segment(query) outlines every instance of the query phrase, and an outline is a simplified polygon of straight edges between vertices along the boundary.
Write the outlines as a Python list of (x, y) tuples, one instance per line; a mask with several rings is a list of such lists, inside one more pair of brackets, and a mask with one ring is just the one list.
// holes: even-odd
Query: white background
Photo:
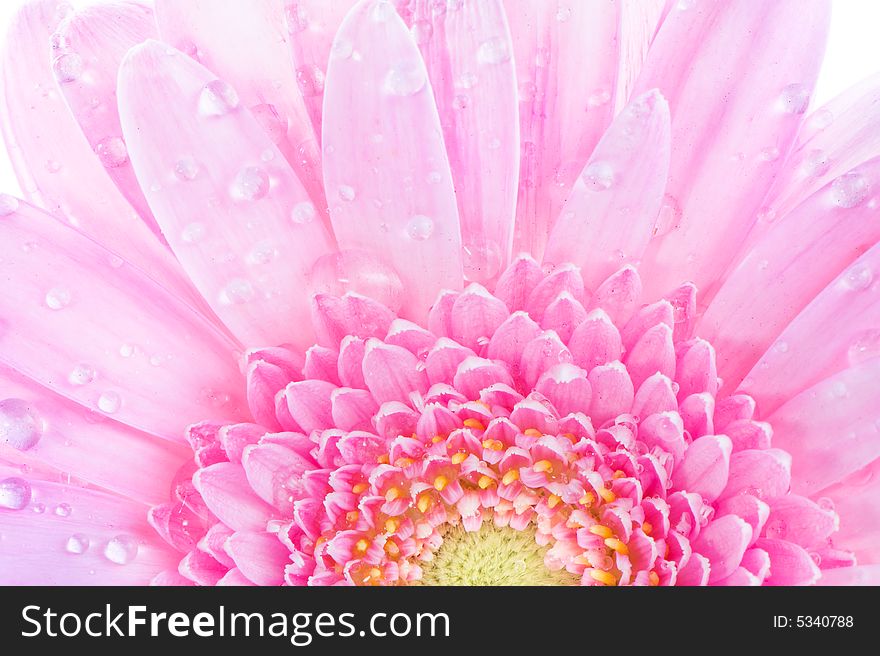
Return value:
[[(871, 74), (880, 70), (880, 0), (832, 0), (833, 10), (830, 36), (826, 56), (812, 103), (814, 107), (823, 103), (848, 87)], [(19, 194), (19, 189), (4, 148), (0, 147), (0, 192)], [(0, 34), (5, 34), (11, 16), (25, 0), (0, 0)], [(756, 3), (775, 0), (751, 0)], [(76, 0), (75, 4), (82, 4), (83, 0)]]

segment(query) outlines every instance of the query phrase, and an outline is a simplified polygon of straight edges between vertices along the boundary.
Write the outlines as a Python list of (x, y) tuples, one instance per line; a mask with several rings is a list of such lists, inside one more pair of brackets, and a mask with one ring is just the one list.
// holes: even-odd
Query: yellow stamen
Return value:
[(551, 461), (545, 459), (534, 463), (533, 467), (533, 471), (538, 472), (543, 472), (552, 473), (553, 466)]
[(603, 538), (609, 538), (613, 537), (613, 531), (607, 526), (600, 524), (596, 524), (591, 526), (589, 530), (592, 533)]
[(396, 487), (391, 487), (385, 494), (385, 498), (387, 502), (393, 501), (402, 496), (402, 490)]
[(649, 522), (645, 521), (646, 522), (643, 522), (641, 526), (642, 530), (645, 535), (650, 535), (652, 531), (653, 527)]
[(519, 473), (518, 469), (511, 469), (504, 474), (502, 478), (502, 484), (508, 485), (515, 481), (519, 479)]
[(468, 453), (459, 451), (451, 456), (451, 462), (456, 465), (460, 464), (466, 460), (469, 454)]
[(405, 468), (413, 464), (413, 460), (407, 457), (401, 457), (394, 462), (395, 466), (401, 468)]
[(352, 492), (355, 494), (360, 494), (369, 489), (369, 484), (365, 482), (361, 482), (356, 484), (352, 487)]
[(522, 433), (526, 436), (535, 437), (540, 437), (544, 434), (542, 432), (534, 428), (529, 428), (531, 429), (527, 429)]
[(433, 484), (434, 488), (438, 491), (443, 491), (448, 484), (449, 480), (446, 476), (442, 475), (438, 475), (435, 479)]
[(380, 464), (389, 464), (390, 460), (390, 459), (388, 454), (384, 454), (377, 457), (377, 462)]
[(389, 557), (393, 558), (397, 558), (400, 553), (400, 549), (396, 543), (392, 540), (387, 540), (384, 546), (384, 550)]
[(610, 503), (616, 500), (616, 495), (610, 490), (604, 487), (600, 487), (597, 491), (598, 493), (603, 499), (606, 503)]
[(482, 431), (485, 430), (484, 425), (478, 420), (474, 418), (470, 418), (463, 421), (464, 427), (466, 427)]
[(381, 571), (378, 567), (374, 567), (369, 570), (368, 575), (364, 580), (366, 581), (370, 580), (377, 581), (381, 576)]
[(354, 550), (355, 554), (362, 555), (366, 553), (369, 547), (369, 543), (366, 539), (362, 538), (363, 539), (358, 540), (355, 545)]
[(386, 532), (391, 533), (395, 533), (398, 529), (400, 525), (400, 521), (396, 518), (392, 517), (386, 520), (385, 525)]
[(430, 494), (424, 493), (418, 497), (417, 504), (417, 508), (421, 513), (425, 513), (431, 507), (432, 501)]
[(482, 475), (478, 481), (478, 485), (480, 488), (485, 490), (494, 484), (494, 479), (493, 479), (487, 475)]
[(547, 504), (550, 509), (554, 508), (562, 501), (561, 497), (554, 494), (551, 494), (548, 499)]
[(487, 449), (498, 451), (504, 450), (504, 445), (501, 441), (494, 439), (487, 439), (482, 442), (482, 446)]
[(605, 545), (621, 555), (628, 555), (628, 548), (626, 544), (620, 540), (613, 537), (611, 537), (604, 540)]
[(614, 479), (619, 479), (624, 477), (627, 475), (621, 470), (617, 470), (613, 472), (612, 477)]
[(358, 510), (353, 510), (346, 513), (346, 520), (350, 523), (354, 523), (358, 520), (359, 514)]
[(436, 436), (432, 437), (432, 442), (436, 444), (444, 440), (445, 439), (443, 436), (439, 435), (434, 435)]
[(616, 585), (617, 581), (616, 577), (611, 573), (606, 571), (594, 569), (590, 571), (591, 577), (595, 580), (608, 586), (612, 586)]
[(596, 499), (595, 495), (590, 492), (586, 492), (579, 500), (581, 504), (588, 507), (595, 503)]
[(649, 581), (652, 586), (658, 586), (660, 582), (660, 579), (658, 574), (654, 571), (650, 571), (649, 574)]

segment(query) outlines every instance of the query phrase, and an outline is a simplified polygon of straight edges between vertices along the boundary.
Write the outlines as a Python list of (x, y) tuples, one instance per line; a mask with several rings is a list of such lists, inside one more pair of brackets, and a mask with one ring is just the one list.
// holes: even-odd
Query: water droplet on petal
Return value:
[(807, 86), (799, 83), (787, 85), (783, 90), (780, 99), (784, 111), (795, 114), (803, 114), (807, 109), (810, 99), (810, 91)]
[(381, 303), (395, 312), (401, 307), (403, 298), (403, 285), (396, 271), (374, 254), (359, 250), (344, 250), (338, 253), (327, 254), (316, 261), (310, 273), (310, 290), (314, 293), (326, 293), (340, 296), (350, 291), (372, 298)]
[(61, 163), (54, 159), (50, 159), (45, 163), (46, 170), (50, 173), (58, 173), (62, 167)]
[(71, 293), (66, 287), (54, 287), (46, 293), (45, 300), (47, 307), (53, 310), (60, 310), (68, 306), (71, 301)]
[(507, 40), (501, 37), (495, 37), (483, 42), (479, 47), (477, 54), (478, 61), (482, 64), (500, 64), (510, 59), (510, 51)]
[(136, 351), (136, 347), (131, 344), (125, 343), (120, 347), (119, 352), (120, 356), (124, 358), (129, 358), (133, 356)]
[(759, 158), (764, 161), (769, 162), (776, 161), (780, 156), (780, 151), (778, 147), (774, 146), (770, 146), (765, 148), (761, 150), (759, 154)]
[(858, 291), (863, 291), (869, 288), (873, 281), (874, 277), (870, 267), (862, 263), (857, 263), (850, 268), (846, 273), (844, 277), (845, 284), (851, 289)]
[(354, 188), (348, 185), (340, 185), (338, 189), (338, 194), (341, 200), (348, 202), (353, 201), (356, 197), (356, 192)]
[(109, 414), (113, 414), (117, 412), (121, 405), (121, 396), (117, 393), (112, 391), (108, 391), (101, 394), (97, 403), (99, 409), (103, 412)]
[(417, 241), (424, 241), (430, 238), (434, 231), (434, 222), (430, 217), (423, 215), (414, 215), (407, 224), (407, 233), (412, 240)]
[(495, 241), (486, 241), (482, 243), (464, 244), (462, 248), (462, 259), (464, 278), (470, 282), (484, 283), (493, 280), (501, 270), (502, 262), (501, 249)]
[(834, 120), (834, 115), (829, 109), (820, 109), (811, 115), (807, 122), (808, 127), (814, 130), (822, 130), (830, 126)]
[(571, 16), (571, 9), (567, 7), (561, 7), (557, 10), (556, 17), (557, 22), (565, 22), (569, 20)]
[(848, 349), (847, 356), (848, 362), (850, 366), (855, 366), (875, 357), (880, 356), (880, 330), (876, 329), (872, 329), (863, 332), (857, 336), (855, 340)]
[(207, 83), (203, 88), (199, 98), (199, 112), (205, 116), (223, 116), (237, 109), (241, 103), (237, 93), (233, 87), (224, 81), (218, 79)]
[(401, 97), (414, 95), (424, 88), (427, 80), (426, 72), (421, 61), (404, 61), (394, 67), (386, 74), (384, 82), (384, 89), (387, 94)]
[(26, 507), (30, 503), (31, 497), (31, 486), (27, 481), (21, 478), (13, 477), (0, 480), (0, 508), (12, 510), (20, 510)]
[(581, 178), (589, 189), (595, 191), (603, 191), (608, 189), (613, 185), (614, 179), (614, 171), (612, 167), (609, 163), (601, 161), (589, 163), (581, 175)]
[(804, 173), (808, 176), (819, 177), (825, 174), (830, 169), (830, 159), (824, 151), (820, 149), (812, 149), (805, 154), (801, 166)]
[(470, 102), (469, 96), (465, 94), (457, 94), (453, 100), (453, 105), (454, 109), (461, 110), (466, 109)]
[(324, 90), (324, 72), (316, 66), (312, 65), (306, 65), (299, 67), (296, 71), (296, 77), (298, 86), (301, 92), (304, 97), (315, 97), (321, 95)]
[(72, 82), (78, 79), (81, 75), (83, 71), (83, 62), (80, 56), (75, 53), (66, 53), (55, 58), (52, 65), (54, 75), (57, 81), (63, 84)]
[(0, 217), (4, 217), (10, 215), (19, 209), (20, 203), (18, 199), (13, 196), (6, 194), (0, 194)]
[(682, 211), (676, 198), (672, 195), (666, 194), (663, 199), (663, 203), (657, 217), (653, 232), (653, 237), (660, 237), (679, 227), (682, 215)]
[(782, 340), (778, 340), (773, 346), (773, 350), (779, 353), (784, 353), (788, 352), (789, 348), (789, 344)]
[(228, 283), (221, 293), (220, 298), (221, 303), (229, 305), (242, 304), (248, 302), (254, 298), (255, 292), (251, 283), (243, 279), (234, 279)]
[(124, 165), (128, 160), (128, 154), (126, 146), (122, 138), (114, 136), (103, 139), (96, 144), (94, 150), (100, 161), (105, 168), (114, 168)]
[(842, 381), (838, 381), (833, 383), (831, 387), (831, 393), (834, 397), (839, 398), (843, 398), (848, 395), (848, 391), (846, 385)]
[(68, 377), (68, 381), (73, 385), (80, 386), (85, 385), (95, 380), (97, 373), (92, 366), (85, 364), (78, 364), (73, 368)]
[(861, 174), (855, 171), (851, 171), (834, 180), (831, 186), (831, 198), (833, 203), (839, 207), (850, 208), (857, 206), (864, 201), (868, 194), (870, 187), (868, 180)]
[(105, 557), (111, 562), (120, 565), (124, 565), (134, 560), (138, 552), (138, 545), (136, 540), (132, 537), (128, 535), (117, 535), (109, 541), (105, 547), (104, 552)]
[(22, 399), (14, 398), (8, 398), (0, 401), (0, 444), (7, 444), (18, 451), (25, 451), (34, 447), (41, 438), (44, 428), (41, 420), (30, 404)]
[(68, 538), (65, 547), (66, 551), (71, 554), (78, 555), (85, 553), (88, 549), (90, 545), (90, 541), (88, 537), (80, 533), (75, 533)]
[(300, 225), (305, 225), (313, 222), (317, 215), (317, 211), (315, 207), (311, 202), (303, 201), (294, 206), (291, 213), (291, 219), (293, 223)]
[(816, 500), (816, 504), (823, 510), (830, 512), (835, 512), (835, 505), (832, 499), (825, 497), (821, 497)]
[(269, 240), (258, 243), (254, 247), (248, 256), (248, 261), (252, 264), (263, 265), (272, 261), (278, 254), (278, 252), (273, 241)]
[(466, 90), (470, 89), (476, 86), (478, 79), (476, 75), (470, 71), (466, 71), (457, 78), (455, 85), (458, 88)]
[(349, 41), (345, 39), (337, 38), (334, 42), (331, 48), (330, 55), (331, 59), (336, 59), (345, 60), (352, 56), (354, 49), (353, 44)]
[(240, 170), (232, 186), (232, 196), (240, 200), (253, 201), (258, 200), (264, 197), (268, 194), (270, 187), (270, 183), (268, 175), (262, 168), (252, 166), (248, 166)]
[(188, 224), (184, 227), (181, 233), (181, 239), (186, 243), (195, 243), (201, 240), (205, 236), (206, 230), (204, 225), (197, 222)]
[(70, 505), (66, 503), (61, 503), (56, 506), (54, 511), (56, 516), (63, 517), (67, 517), (71, 515), (72, 509)]
[(608, 104), (611, 99), (611, 92), (605, 88), (594, 91), (588, 98), (587, 103), (589, 107), (600, 107)]

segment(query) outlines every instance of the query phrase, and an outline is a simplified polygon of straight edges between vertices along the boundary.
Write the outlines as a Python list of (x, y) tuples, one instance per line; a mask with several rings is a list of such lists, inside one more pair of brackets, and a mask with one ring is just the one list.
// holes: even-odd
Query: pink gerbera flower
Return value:
[(23, 8), (8, 36), (3, 57), (3, 130), (28, 201), (0, 197), (0, 582), (46, 584), (439, 584), (734, 585), (880, 582), (880, 290), (880, 142), (879, 81), (873, 79), (804, 119), (824, 47), (828, 1), (533, 2), (525, 0), (156, 1), (156, 10), (126, 2), (72, 12), (51, 0)]

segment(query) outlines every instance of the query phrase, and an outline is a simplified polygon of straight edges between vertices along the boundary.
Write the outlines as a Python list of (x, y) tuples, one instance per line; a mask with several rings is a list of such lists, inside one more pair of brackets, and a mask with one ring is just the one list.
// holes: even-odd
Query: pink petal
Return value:
[(353, 336), (365, 339), (371, 337), (381, 337), (386, 335), (395, 316), (388, 308), (372, 299), (349, 291), (341, 298), (320, 293), (314, 295), (311, 301), (311, 313), (317, 336), (318, 343), (336, 349), (346, 337)]
[(613, 362), (596, 367), (589, 372), (589, 380), (592, 390), (592, 400), (589, 414), (595, 425), (600, 426), (606, 421), (630, 410), (632, 405), (634, 394), (633, 384), (624, 367), (620, 362)]
[(357, 430), (371, 430), (371, 419), (379, 408), (369, 391), (342, 387), (331, 391), (331, 409), (333, 424), (344, 431)]
[(732, 574), (741, 561), (745, 550), (749, 546), (752, 536), (752, 531), (750, 525), (735, 515), (725, 515), (713, 521), (701, 531), (699, 536), (693, 543), (694, 550), (708, 558), (711, 564), (709, 582), (714, 583)]
[(690, 395), (706, 392), (714, 396), (718, 387), (718, 376), (716, 370), (716, 353), (712, 344), (702, 339), (697, 339), (688, 347), (684, 348), (677, 358), (676, 375), (676, 380), (679, 384), (678, 397), (684, 398)]
[(821, 579), (816, 582), (817, 585), (828, 586), (875, 586), (880, 585), (880, 564), (839, 568), (821, 571)]
[(631, 317), (637, 307), (642, 291), (642, 282), (636, 269), (632, 265), (627, 265), (611, 275), (602, 282), (596, 290), (591, 300), (591, 307), (600, 308), (607, 312), (616, 325), (625, 325)]
[[(831, 7), (827, 0), (786, 0), (765, 4), (713, 2), (696, 7), (681, 4), (670, 11), (652, 45), (636, 87), (636, 94), (657, 87), (669, 103), (672, 119), (672, 151), (668, 186), (670, 217), (645, 254), (647, 290), (652, 297), (688, 279), (702, 289), (710, 287), (725, 269), (745, 236), (760, 205), (794, 139), (821, 63)], [(796, 96), (798, 104), (784, 102)], [(783, 40), (776, 38), (781, 32), (788, 36)]]
[(201, 420), (236, 421), (244, 416), (240, 374), (232, 356), (237, 346), (182, 302), (144, 276), (141, 271), (45, 213), (22, 203), (17, 211), (4, 217), (0, 224), (4, 254), (0, 269), (7, 284), (0, 300), (3, 336), (2, 362), (55, 392), (123, 423), (174, 441), (181, 439), (185, 425)]
[(219, 463), (197, 471), (193, 477), (193, 482), (209, 509), (223, 522), (235, 530), (261, 531), (265, 529), (267, 522), (275, 516), (276, 511), (255, 495), (251, 489), (244, 470), (238, 465), (230, 463)]
[(732, 445), (729, 439), (723, 435), (706, 435), (697, 439), (688, 446), (684, 458), (674, 471), (673, 476), (674, 483), (677, 489), (698, 493), (709, 502), (713, 502), (720, 494), (725, 487), (727, 482)]
[(626, 262), (638, 262), (654, 233), (656, 220), (662, 204), (669, 163), (669, 113), (667, 104), (659, 93), (651, 91), (633, 100), (605, 133), (574, 184), (550, 235), (544, 261), (555, 263), (572, 262), (580, 266), (587, 288), (594, 288)]
[(267, 443), (249, 446), (243, 450), (242, 464), (251, 488), (262, 500), (287, 513), (292, 512), (293, 496), (302, 496), (302, 475), (313, 467), (314, 463), (292, 450), (276, 444)]
[(217, 581), (216, 586), (234, 586), (238, 587), (255, 585), (251, 580), (244, 576), (240, 570), (236, 568), (232, 568), (222, 578)]
[(231, 0), (159, 0), (155, 8), (162, 40), (194, 58), (236, 89), (244, 105), (250, 110), (293, 169), (318, 211), (319, 217), (327, 221), (321, 177), (320, 156), (316, 135), (308, 114), (296, 73), (290, 65), (282, 4), (271, 0), (252, 0), (245, 5)]
[(323, 119), (324, 177), (334, 231), (341, 247), (364, 249), (387, 258), (409, 291), (401, 309), (404, 317), (423, 321), (440, 289), (462, 287), (461, 245), (455, 196), (437, 111), (420, 53), (407, 28), (389, 4), (364, 1), (348, 14), (334, 41), (352, 46), (331, 57), (327, 72), (324, 106), (328, 110)]
[(787, 586), (802, 585), (813, 585), (821, 576), (821, 572), (805, 549), (795, 544), (782, 540), (761, 538), (755, 543), (757, 547), (767, 552), (770, 558), (770, 575), (766, 580), (766, 584)]
[(495, 296), (503, 301), (508, 308), (512, 312), (526, 309), (526, 303), (534, 289), (545, 277), (540, 267), (532, 257), (526, 254), (520, 254), (510, 265), (499, 278), (494, 291)]
[(672, 386), (672, 381), (667, 377), (657, 373), (645, 380), (638, 389), (634, 398), (632, 410), (635, 415), (641, 417), (646, 417), (655, 413), (675, 411), (678, 406)]
[(556, 334), (552, 331), (545, 331), (524, 346), (519, 368), (524, 384), (527, 389), (533, 388), (543, 373), (549, 369), (560, 363), (571, 363), (572, 355)]
[(796, 495), (791, 495), (771, 501), (770, 514), (765, 527), (765, 536), (787, 540), (806, 548), (822, 546), (837, 528), (838, 519), (835, 513), (819, 506), (807, 498)]
[(371, 339), (367, 341), (363, 365), (363, 371), (366, 384), (377, 403), (381, 404), (387, 401), (397, 401), (408, 402), (412, 393), (426, 393), (428, 389), (428, 381), (427, 376), (420, 363), (414, 355), (400, 347), (387, 345), (376, 339)]
[(770, 510), (769, 506), (763, 501), (754, 496), (747, 494), (741, 494), (724, 499), (716, 505), (716, 516), (719, 517), (730, 514), (736, 515), (747, 522), (752, 527), (752, 544), (761, 534), (764, 526), (769, 516)]
[(590, 312), (585, 320), (575, 329), (569, 342), (569, 347), (572, 353), (574, 363), (588, 371), (597, 366), (612, 362), (620, 359), (622, 351), (621, 339), (617, 328), (606, 312), (600, 308)]
[(546, 309), (541, 320), (541, 326), (548, 330), (554, 330), (559, 336), (562, 341), (568, 343), (574, 331), (587, 317), (587, 313), (582, 304), (568, 292), (562, 291), (557, 297)]
[(542, 333), (540, 326), (526, 313), (522, 311), (517, 311), (510, 315), (506, 321), (498, 328), (488, 344), (487, 354), (489, 358), (506, 362), (514, 373), (518, 374), (523, 353), (526, 345)]
[(728, 482), (720, 497), (723, 500), (739, 494), (750, 494), (764, 500), (775, 498), (787, 494), (791, 484), (791, 455), (785, 451), (776, 448), (764, 450), (745, 450), (734, 453), (730, 459)]
[(571, 363), (560, 363), (547, 370), (538, 381), (535, 388), (538, 392), (544, 394), (561, 416), (576, 412), (582, 412), (589, 408), (592, 395), (591, 386), (587, 378), (587, 372)]
[(624, 361), (635, 386), (639, 386), (651, 376), (659, 373), (669, 378), (673, 378), (675, 374), (676, 357), (673, 342), (673, 333), (671, 327), (663, 323), (659, 323), (645, 332), (629, 351)]
[[(150, 40), (130, 51), (120, 67), (119, 88), (120, 117), (134, 169), (166, 238), (202, 295), (232, 332), (250, 346), (270, 346), (290, 342), (305, 346), (311, 344), (308, 295), (303, 293), (312, 264), (332, 247), (332, 239), (322, 224), (298, 179), (250, 113), (241, 109), (234, 91), (202, 66), (165, 45)], [(201, 220), (204, 206), (210, 206), (211, 222)]]
[(880, 563), (880, 504), (876, 503), (880, 495), (880, 460), (875, 460), (842, 481), (822, 490), (815, 495), (822, 508), (836, 511), (840, 519), (840, 530), (832, 536), (832, 542), (838, 548), (853, 551), (860, 564)]
[(320, 430), (333, 427), (331, 403), (331, 394), (337, 388), (331, 383), (319, 380), (307, 380), (291, 383), (284, 389), (284, 394), (291, 417), (302, 429), (307, 434), (314, 430)]
[(226, 541), (226, 550), (234, 561), (241, 574), (258, 585), (267, 586), (274, 586), (281, 585), (284, 580), (284, 566), (290, 562), (290, 552), (275, 536), (268, 533), (236, 532)]
[(465, 289), (456, 299), (452, 307), (451, 322), (451, 337), (461, 344), (475, 350), (486, 344), (498, 328), (510, 316), (505, 304), (480, 285), (475, 283)]

